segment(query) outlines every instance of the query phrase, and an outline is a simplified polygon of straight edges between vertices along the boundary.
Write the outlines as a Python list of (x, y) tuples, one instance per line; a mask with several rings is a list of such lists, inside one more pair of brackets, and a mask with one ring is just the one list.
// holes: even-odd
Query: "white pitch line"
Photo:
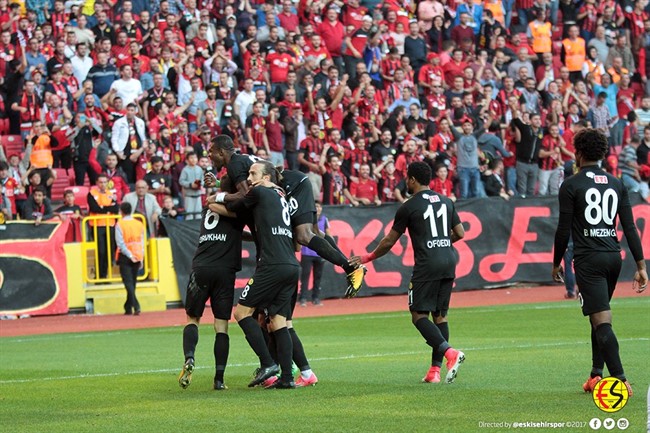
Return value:
[[(41, 378), (0, 380), (0, 384), (16, 384), (40, 382), (44, 381), (71, 380), (106, 377), (125, 376), (140, 374), (169, 373), (178, 372), (178, 368), (170, 369), (141, 370), (126, 372), (100, 373), (92, 374), (83, 374), (72, 376), (65, 376)], [(580, 345), (585, 345), (588, 343), (581, 341), (574, 341), (570, 342), (565, 342), (541, 344), (525, 344), (510, 346), (505, 345), (501, 346), (475, 347), (462, 348), (466, 353), (470, 353), (474, 351), (511, 349), (523, 349), (549, 347), (571, 346)], [(356, 355), (349, 355), (334, 357), (328, 357), (314, 358), (310, 359), (311, 362), (334, 361), (341, 361), (355, 359), (376, 358), (417, 355), (423, 353), (423, 351), (409, 351), (407, 352), (393, 352), (372, 354)], [(260, 365), (256, 363), (238, 363), (227, 365), (231, 368), (242, 367), (256, 367)], [(620, 342), (629, 342), (650, 341), (650, 338), (627, 338), (617, 340)], [(198, 366), (194, 369), (210, 369), (213, 367), (207, 366)]]

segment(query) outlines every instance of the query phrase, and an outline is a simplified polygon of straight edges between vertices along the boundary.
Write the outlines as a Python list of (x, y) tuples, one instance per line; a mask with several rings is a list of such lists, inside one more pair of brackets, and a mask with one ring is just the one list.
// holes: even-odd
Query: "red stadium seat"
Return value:
[(74, 179), (74, 175), (70, 168), (70, 176), (65, 169), (58, 169), (58, 168), (54, 170), (57, 176), (56, 179), (52, 185), (52, 200), (58, 201), (63, 199), (63, 194), (66, 189), (70, 189), (73, 184)]
[(8, 157), (13, 154), (21, 155), (24, 151), (23, 141), (20, 135), (4, 135), (0, 137), (0, 142), (4, 148), (5, 154)]
[(74, 186), (70, 188), (73, 192), (75, 197), (75, 204), (79, 206), (83, 213), (87, 213), (89, 209), (88, 204), (87, 197), (88, 191), (89, 193), (90, 188), (86, 186)]

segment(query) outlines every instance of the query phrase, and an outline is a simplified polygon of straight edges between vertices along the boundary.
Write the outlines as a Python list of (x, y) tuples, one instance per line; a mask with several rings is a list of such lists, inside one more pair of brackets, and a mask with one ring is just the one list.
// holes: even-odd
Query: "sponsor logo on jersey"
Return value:
[(427, 200), (431, 203), (441, 202), (439, 196), (435, 195), (424, 194), (422, 195), (423, 199)]
[(601, 175), (595, 175), (594, 178), (594, 183), (599, 184), (608, 184), (608, 180), (607, 176)]

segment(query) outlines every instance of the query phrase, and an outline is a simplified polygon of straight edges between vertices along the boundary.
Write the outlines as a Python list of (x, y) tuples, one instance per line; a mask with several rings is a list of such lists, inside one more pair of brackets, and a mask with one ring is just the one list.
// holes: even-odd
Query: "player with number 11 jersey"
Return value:
[(451, 347), (448, 342), (449, 338), (449, 329), (447, 321), (447, 313), (455, 276), (456, 258), (452, 243), (463, 238), (464, 230), (451, 200), (430, 190), (431, 168), (425, 162), (413, 162), (408, 166), (406, 182), (411, 198), (400, 206), (396, 214), (391, 231), (383, 238), (373, 252), (362, 257), (356, 256), (350, 259), (351, 264), (363, 264), (374, 260), (386, 254), (408, 229), (415, 257), (415, 263), (408, 291), (408, 302), (413, 324), (433, 350), (431, 367), (422, 381), (430, 383), (440, 382), (440, 370), (443, 358), (447, 359), (446, 365), (447, 369), (446, 383), (452, 383), (455, 379), (459, 368), (465, 359), (464, 353)]

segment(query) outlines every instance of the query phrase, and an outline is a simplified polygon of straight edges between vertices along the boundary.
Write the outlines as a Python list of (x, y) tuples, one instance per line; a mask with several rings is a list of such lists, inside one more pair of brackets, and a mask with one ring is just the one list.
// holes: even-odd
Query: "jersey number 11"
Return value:
[(442, 220), (443, 236), (446, 236), (448, 232), (447, 211), (447, 206), (443, 203), (438, 211), (434, 213), (433, 205), (429, 204), (427, 210), (423, 216), (425, 220), (429, 219), (429, 222), (431, 233), (432, 238), (438, 238), (438, 231), (435, 219), (438, 218)]

